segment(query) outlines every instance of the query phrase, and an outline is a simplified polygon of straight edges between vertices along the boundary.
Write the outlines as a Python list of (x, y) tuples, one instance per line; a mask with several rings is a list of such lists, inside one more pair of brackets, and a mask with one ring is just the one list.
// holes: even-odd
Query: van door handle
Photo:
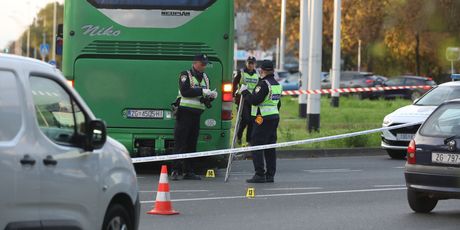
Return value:
[(36, 162), (33, 158), (31, 158), (29, 154), (25, 154), (23, 158), (20, 161), (21, 164), (24, 165), (29, 165), (33, 166)]
[(47, 166), (53, 166), (57, 165), (57, 160), (53, 159), (54, 158), (50, 155), (49, 155), (44, 159), (43, 160), (43, 164)]

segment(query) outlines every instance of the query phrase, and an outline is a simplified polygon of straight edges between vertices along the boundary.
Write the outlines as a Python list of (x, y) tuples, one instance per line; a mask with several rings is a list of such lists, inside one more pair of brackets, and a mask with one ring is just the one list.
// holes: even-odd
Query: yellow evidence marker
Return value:
[(254, 198), (255, 196), (255, 189), (253, 188), (248, 188), (246, 193), (246, 197), (249, 198)]
[(209, 169), (208, 171), (207, 169), (206, 178), (215, 178), (215, 171), (213, 169)]

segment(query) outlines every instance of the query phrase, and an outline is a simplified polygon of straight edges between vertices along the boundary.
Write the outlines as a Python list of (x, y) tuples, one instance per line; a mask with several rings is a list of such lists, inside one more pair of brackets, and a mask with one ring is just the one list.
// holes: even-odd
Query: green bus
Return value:
[(217, 89), (220, 97), (213, 102), (212, 108), (206, 110), (202, 116), (200, 134), (198, 144), (198, 151), (229, 148), (232, 113), (232, 89), (231, 82), (233, 65), (234, 29), (233, 0), (67, 0), (65, 4), (64, 20), (63, 59), (62, 69), (65, 76), (85, 100), (98, 117), (106, 121), (109, 135), (123, 144), (130, 152), (132, 157), (152, 156), (172, 153), (174, 144), (173, 134), (175, 121), (171, 112), (171, 104), (178, 95), (179, 72), (191, 68), (193, 58), (196, 53), (207, 54), (211, 62), (206, 71), (210, 79), (211, 89)]

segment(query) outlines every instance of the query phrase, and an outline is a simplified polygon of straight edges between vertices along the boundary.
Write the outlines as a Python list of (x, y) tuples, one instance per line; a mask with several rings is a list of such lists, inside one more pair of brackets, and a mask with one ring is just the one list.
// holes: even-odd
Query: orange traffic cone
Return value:
[(156, 215), (171, 215), (178, 214), (180, 213), (174, 210), (173, 211), (172, 204), (170, 198), (170, 190), (169, 186), (168, 177), (167, 166), (163, 165), (161, 169), (161, 171), (156, 199), (154, 207), (151, 211), (147, 212), (147, 214)]

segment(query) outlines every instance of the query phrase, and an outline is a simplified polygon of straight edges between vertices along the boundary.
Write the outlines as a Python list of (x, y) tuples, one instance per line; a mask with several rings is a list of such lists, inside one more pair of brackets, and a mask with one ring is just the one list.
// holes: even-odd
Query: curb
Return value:
[(285, 150), (277, 151), (277, 158), (281, 159), (304, 158), (332, 157), (360, 156), (381, 156), (387, 154), (385, 150), (380, 148), (347, 148), (343, 149), (319, 149), (297, 150)]

